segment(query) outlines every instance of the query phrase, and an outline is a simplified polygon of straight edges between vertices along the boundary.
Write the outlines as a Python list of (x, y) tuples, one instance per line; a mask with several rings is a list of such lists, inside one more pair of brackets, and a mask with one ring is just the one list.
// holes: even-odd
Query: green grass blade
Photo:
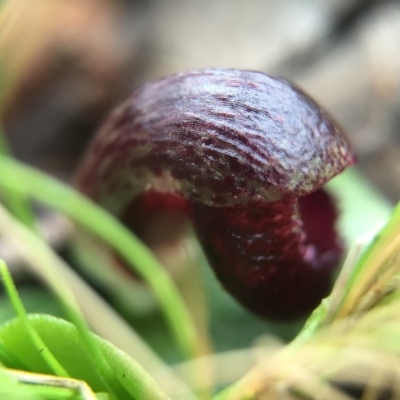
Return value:
[(0, 275), (2, 279), (10, 300), (16, 312), (16, 313), (23, 322), (24, 326), (36, 348), (46, 362), (53, 371), (55, 375), (62, 377), (67, 377), (69, 376), (68, 372), (64, 369), (45, 344), (36, 331), (28, 319), (26, 311), (22, 303), (7, 267), (4, 261), (0, 259)]
[[(65, 378), (58, 378), (51, 376), (32, 373), (10, 369), (0, 369), (0, 399), (27, 400), (97, 400), (98, 398), (93, 392), (87, 384), (81, 381)], [(108, 399), (105, 395), (100, 398)]]
[(14, 191), (21, 195), (30, 196), (67, 215), (83, 227), (98, 237), (113, 248), (129, 265), (134, 266), (135, 270), (153, 290), (158, 299), (163, 312), (174, 336), (183, 353), (190, 357), (200, 354), (201, 343), (191, 317), (174, 284), (168, 274), (162, 267), (150, 251), (121, 224), (112, 216), (84, 197), (67, 186), (51, 178), (40, 172), (4, 157), (0, 157), (0, 188), (7, 191)]
[(388, 262), (400, 249), (400, 202), (394, 210), (389, 220), (365, 248), (351, 270), (342, 294), (340, 303), (337, 306), (336, 310), (332, 310), (330, 314), (330, 320), (337, 318), (343, 318), (349, 314), (354, 306), (368, 291), (378, 280)]
[[(26, 196), (16, 193), (8, 191), (0, 193), (3, 200), (9, 210), (21, 221), (27, 226), (32, 229), (36, 229), (35, 217), (31, 206)], [(0, 121), (0, 155), (5, 156), (11, 156), (11, 151), (9, 148), (5, 138), (5, 133), (2, 125)]]
[(0, 399), (25, 400), (43, 400), (43, 397), (41, 397), (36, 393), (32, 393), (29, 387), (21, 384), (18, 380), (11, 376), (6, 369), (0, 367)]
[(75, 393), (75, 391), (71, 389), (65, 388), (52, 387), (41, 385), (24, 385), (29, 392), (33, 395), (37, 396), (38, 399), (43, 400), (47, 399), (56, 400), (83, 400), (81, 395), (79, 393)]

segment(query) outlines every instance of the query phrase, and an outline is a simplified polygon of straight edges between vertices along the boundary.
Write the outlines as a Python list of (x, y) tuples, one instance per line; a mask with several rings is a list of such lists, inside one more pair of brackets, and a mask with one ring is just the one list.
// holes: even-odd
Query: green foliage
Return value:
[[(65, 214), (116, 250), (151, 287), (159, 300), (161, 309), (175, 341), (188, 358), (199, 355), (201, 338), (181, 297), (170, 278), (147, 249), (115, 219), (68, 187), (3, 155), (0, 159), (0, 191), (13, 216), (0, 206), (0, 230), (27, 260), (41, 270), (45, 280), (70, 322), (46, 315), (28, 315), (9, 274), (4, 265), (0, 267), (6, 290), (18, 317), (0, 326), (0, 362), (4, 365), (0, 372), (0, 398), (30, 399), (99, 399), (104, 400), (129, 399), (164, 399), (173, 398), (138, 363), (111, 344), (91, 333), (71, 291), (55, 272), (55, 267), (63, 262), (34, 231), (26, 198), (33, 198)], [(397, 338), (400, 333), (396, 312), (400, 295), (399, 283), (400, 208), (397, 208), (387, 224), (360, 253), (351, 253), (330, 297), (313, 313), (300, 335), (273, 359), (273, 375), (266, 375), (258, 368), (219, 395), (218, 399), (254, 399), (266, 390), (274, 391), (277, 381), (286, 384), (293, 399), (310, 397), (321, 390), (327, 390), (327, 399), (337, 399), (338, 392), (325, 381), (332, 363), (340, 364), (340, 357), (351, 365), (355, 361), (344, 352), (348, 343), (358, 343), (361, 337), (365, 345), (356, 356), (369, 355), (373, 350), (384, 360), (389, 351), (398, 352)], [(210, 272), (206, 270), (207, 292), (211, 307), (211, 330), (219, 351), (241, 346), (246, 347), (257, 334), (266, 332), (278, 334), (289, 341), (302, 322), (292, 325), (271, 324), (259, 321), (243, 310), (221, 291)], [(338, 195), (340, 205), (352, 216), (341, 221), (341, 226), (353, 226), (346, 236), (348, 241), (370, 229), (384, 218), (390, 206), (377, 195), (362, 197), (370, 190), (353, 171), (331, 184), (330, 189)], [(159, 344), (160, 352), (173, 349), (156, 316), (134, 321), (142, 335)], [(284, 372), (294, 359), (312, 372), (312, 386), (304, 386)], [(192, 390), (183, 383), (179, 391), (181, 398), (196, 399)], [(365, 218), (366, 208), (358, 207), (362, 198), (376, 211)], [(373, 326), (381, 326), (380, 335), (370, 335)], [(350, 330), (346, 322), (350, 316), (353, 322)], [(194, 373), (195, 380), (203, 374), (199, 370)], [(200, 385), (214, 385), (210, 382), (196, 382)], [(60, 379), (53, 379), (41, 374), (48, 374)], [(173, 384), (181, 384), (178, 378)], [(14, 200), (18, 206), (12, 207)]]
[(185, 355), (192, 357), (199, 353), (199, 339), (191, 318), (172, 281), (168, 274), (162, 267), (149, 250), (120, 223), (114, 218), (99, 207), (65, 185), (31, 168), (21, 164), (4, 156), (0, 156), (0, 170), (6, 172), (0, 176), (0, 189), (7, 193), (16, 193), (21, 196), (30, 196), (57, 210), (69, 216), (83, 227), (103, 240), (105, 244), (110, 245), (153, 290), (160, 302), (160, 306), (178, 343)]
[[(94, 360), (75, 326), (61, 319), (45, 315), (29, 315), (29, 322), (43, 341), (45, 347), (40, 348), (32, 341), (26, 326), (21, 318), (17, 318), (3, 325), (0, 329), (0, 337), (4, 353), (0, 357), (4, 366), (9, 368), (53, 375), (53, 370), (45, 360), (45, 352), (51, 352), (66, 371), (70, 377), (85, 381), (96, 392), (108, 392), (109, 390), (101, 376), (106, 375), (108, 371), (103, 371), (100, 366), (95, 364)], [(121, 396), (115, 396), (115, 398), (136, 399), (164, 399), (168, 398), (146, 372), (136, 362), (109, 343), (98, 337), (93, 335), (94, 342), (99, 348), (113, 371), (114, 386), (118, 387), (122, 381), (125, 395)]]

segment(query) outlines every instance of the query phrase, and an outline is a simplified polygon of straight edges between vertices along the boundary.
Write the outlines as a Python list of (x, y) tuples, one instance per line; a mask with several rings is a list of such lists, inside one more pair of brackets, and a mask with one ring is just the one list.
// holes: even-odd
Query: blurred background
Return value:
[(290, 78), (308, 92), (332, 114), (348, 133), (358, 158), (358, 165), (373, 184), (395, 203), (400, 195), (400, 2), (380, 0), (217, 0), (186, 1), (182, 0), (38, 0), (33, 2), (14, 0), (4, 2), (1, 24), (0, 51), (3, 66), (2, 117), (12, 149), (18, 157), (65, 179), (69, 178), (89, 138), (110, 109), (139, 85), (166, 75), (190, 69), (215, 67), (252, 69)]

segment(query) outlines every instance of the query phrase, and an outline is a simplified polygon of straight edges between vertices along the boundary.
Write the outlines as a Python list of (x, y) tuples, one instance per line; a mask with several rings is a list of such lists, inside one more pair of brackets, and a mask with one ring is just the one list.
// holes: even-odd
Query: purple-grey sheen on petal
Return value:
[[(106, 188), (126, 193), (122, 176), (125, 169), (137, 176), (131, 181), (147, 186), (152, 177), (163, 176), (170, 181), (174, 191), (178, 191), (187, 199), (215, 206), (230, 206), (244, 204), (248, 201), (271, 202), (282, 199), (302, 196), (318, 188), (353, 162), (353, 155), (346, 137), (323, 110), (309, 97), (290, 83), (258, 72), (234, 70), (206, 70), (178, 74), (146, 85), (139, 89), (110, 116), (93, 142), (89, 151), (90, 157), (79, 171), (78, 186), (94, 199), (108, 196)], [(143, 180), (139, 175), (147, 175)]]

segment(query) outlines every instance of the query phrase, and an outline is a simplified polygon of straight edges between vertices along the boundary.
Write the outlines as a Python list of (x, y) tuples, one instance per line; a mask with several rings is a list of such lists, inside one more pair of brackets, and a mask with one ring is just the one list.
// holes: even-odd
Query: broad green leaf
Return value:
[[(76, 328), (71, 324), (61, 319), (45, 315), (30, 315), (29, 319), (44, 342), (72, 378), (86, 381), (94, 392), (106, 392), (106, 388), (95, 372), (98, 366), (94, 365), (89, 353)], [(129, 399), (150, 399), (159, 400), (168, 398), (159, 388), (149, 375), (135, 361), (108, 342), (93, 334), (96, 343), (114, 372), (116, 381), (123, 381), (125, 388), (130, 395)], [(36, 350), (27, 333), (21, 320), (17, 318), (0, 327), (0, 342), (7, 353), (8, 359), (0, 360), (7, 368), (21, 369), (38, 373), (48, 374), (52, 372), (43, 358), (41, 352)]]

